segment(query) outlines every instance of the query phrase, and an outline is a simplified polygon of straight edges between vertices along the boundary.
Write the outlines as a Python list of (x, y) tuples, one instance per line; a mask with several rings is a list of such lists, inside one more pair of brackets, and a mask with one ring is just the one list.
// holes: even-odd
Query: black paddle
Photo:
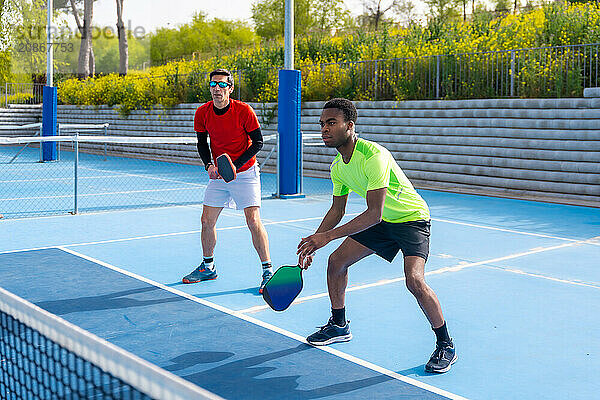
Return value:
[(228, 154), (223, 154), (218, 156), (216, 160), (218, 172), (223, 179), (226, 183), (230, 182), (236, 178), (236, 169)]

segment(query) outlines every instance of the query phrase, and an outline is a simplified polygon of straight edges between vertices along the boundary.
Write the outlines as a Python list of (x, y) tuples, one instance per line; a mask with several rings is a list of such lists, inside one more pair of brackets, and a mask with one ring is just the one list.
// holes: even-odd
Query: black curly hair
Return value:
[(343, 112), (345, 121), (351, 121), (356, 124), (357, 116), (357, 110), (352, 101), (344, 98), (335, 98), (326, 102), (323, 109), (333, 108), (338, 109)]

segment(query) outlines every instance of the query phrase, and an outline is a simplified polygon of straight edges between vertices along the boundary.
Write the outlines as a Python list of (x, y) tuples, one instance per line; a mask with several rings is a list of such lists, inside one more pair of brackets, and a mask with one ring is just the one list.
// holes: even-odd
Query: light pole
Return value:
[(294, 0), (285, 0), (285, 12), (284, 35), (284, 69), (289, 70), (294, 70)]
[(47, 63), (47, 67), (46, 71), (47, 75), (46, 84), (48, 86), (53, 86), (53, 44), (54, 46), (52, 35), (52, 24), (53, 4), (53, 0), (47, 0)]
[[(42, 122), (42, 136), (56, 136), (57, 132), (57, 88), (53, 86), (53, 36), (52, 20), (53, 8), (53, 0), (47, 0), (47, 56), (46, 85), (43, 89)], [(42, 151), (42, 161), (53, 161), (57, 160), (57, 142), (46, 142), (41, 143)]]

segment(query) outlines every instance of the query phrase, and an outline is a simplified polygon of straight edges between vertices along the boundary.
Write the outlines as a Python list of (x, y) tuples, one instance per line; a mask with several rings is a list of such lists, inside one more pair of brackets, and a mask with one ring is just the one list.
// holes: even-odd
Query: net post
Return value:
[[(44, 86), (43, 91), (43, 104), (42, 127), (42, 136), (57, 136), (57, 87)], [(57, 142), (43, 142), (42, 161), (53, 161), (57, 160)]]
[(301, 192), (302, 149), (301, 121), (301, 72), (297, 70), (279, 70), (278, 106), (278, 197), (282, 198), (299, 197), (305, 197)]

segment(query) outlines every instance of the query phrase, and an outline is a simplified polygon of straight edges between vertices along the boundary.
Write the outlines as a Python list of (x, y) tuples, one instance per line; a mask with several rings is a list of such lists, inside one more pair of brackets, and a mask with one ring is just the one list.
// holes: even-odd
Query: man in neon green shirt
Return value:
[[(425, 368), (429, 372), (442, 373), (448, 371), (457, 358), (453, 343), (448, 333), (440, 304), (435, 293), (426, 283), (424, 277), (424, 268), (429, 252), (430, 218), (428, 206), (404, 174), (389, 151), (380, 145), (357, 137), (355, 131), (357, 112), (352, 102), (345, 99), (332, 99), (325, 104), (320, 119), (322, 138), (325, 146), (337, 148), (338, 153), (331, 166), (331, 177), (333, 184), (333, 200), (332, 205), (314, 234), (302, 239), (298, 245), (299, 263), (303, 268), (308, 268), (312, 262), (315, 251), (335, 239), (346, 237), (344, 241), (328, 258), (327, 281), (332, 310), (332, 315), (327, 324), (308, 337), (307, 341), (314, 345), (323, 345), (350, 340), (352, 336), (345, 315), (345, 293), (348, 277), (348, 268), (358, 261), (374, 253), (391, 263), (400, 249), (403, 253), (406, 284), (429, 321), (436, 335), (436, 348)], [(337, 226), (344, 215), (349, 191), (355, 192), (366, 199), (367, 210), (343, 225)]]

